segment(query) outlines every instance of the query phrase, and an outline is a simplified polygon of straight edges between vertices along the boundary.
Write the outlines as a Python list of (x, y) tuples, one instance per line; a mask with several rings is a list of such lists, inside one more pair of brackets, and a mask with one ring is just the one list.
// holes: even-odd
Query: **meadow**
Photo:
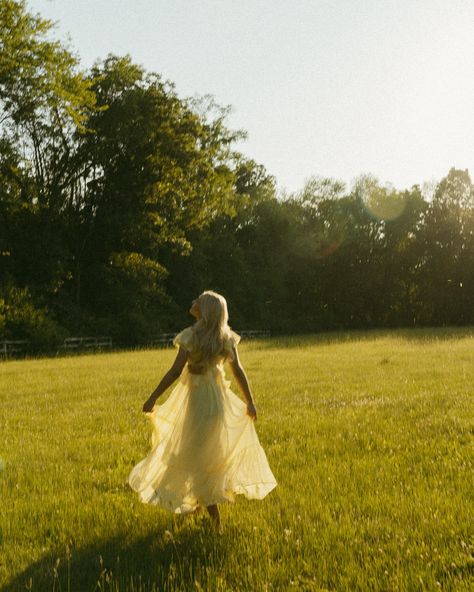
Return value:
[(142, 504), (127, 483), (128, 472), (150, 449), (150, 423), (140, 408), (176, 355), (172, 349), (137, 351), (0, 362), (0, 586), (1, 590), (154, 592), (163, 591), (371, 591), (474, 590), (474, 331), (455, 329), (330, 334), (242, 342), (238, 349), (254, 393), (258, 411), (256, 428), (279, 486), (260, 502), (237, 497), (236, 503), (221, 506), (224, 534), (215, 535), (206, 516), (178, 516), (158, 507)]

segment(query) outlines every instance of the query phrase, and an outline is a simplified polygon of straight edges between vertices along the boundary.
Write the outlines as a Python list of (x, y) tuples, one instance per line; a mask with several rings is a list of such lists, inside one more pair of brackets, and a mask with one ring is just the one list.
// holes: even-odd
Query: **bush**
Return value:
[(0, 339), (29, 340), (32, 350), (44, 350), (56, 347), (61, 343), (66, 335), (65, 330), (52, 319), (48, 315), (46, 308), (38, 308), (33, 301), (31, 294), (27, 288), (20, 288), (13, 286), (7, 286), (0, 294)]

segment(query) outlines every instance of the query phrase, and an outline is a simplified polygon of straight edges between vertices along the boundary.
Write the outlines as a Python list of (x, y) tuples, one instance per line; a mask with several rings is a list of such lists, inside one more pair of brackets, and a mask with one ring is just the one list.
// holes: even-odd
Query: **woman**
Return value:
[[(205, 291), (192, 304), (190, 312), (196, 319), (195, 323), (178, 334), (172, 343), (179, 348), (175, 361), (143, 406), (152, 423), (152, 448), (148, 455), (133, 468), (129, 476), (129, 483), (143, 502), (161, 505), (176, 513), (189, 513), (206, 506), (216, 528), (221, 531), (221, 524), (218, 503), (233, 502), (235, 494), (242, 494), (250, 499), (263, 499), (277, 484), (259, 440), (254, 425), (257, 413), (246, 375), (239, 359), (237, 348), (240, 338), (228, 325), (227, 303), (224, 297), (212, 291)], [(230, 363), (233, 374), (246, 400), (246, 404), (231, 391), (230, 382), (226, 380), (223, 365), (227, 359)], [(156, 400), (179, 378), (178, 383), (164, 404), (156, 406)]]

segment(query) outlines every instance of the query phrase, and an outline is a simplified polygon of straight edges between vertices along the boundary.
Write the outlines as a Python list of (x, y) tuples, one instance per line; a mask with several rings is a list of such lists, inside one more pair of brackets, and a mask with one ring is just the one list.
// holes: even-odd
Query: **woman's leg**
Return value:
[(215, 526), (219, 529), (221, 527), (221, 523), (219, 510), (217, 504), (215, 504), (207, 506), (207, 509)]

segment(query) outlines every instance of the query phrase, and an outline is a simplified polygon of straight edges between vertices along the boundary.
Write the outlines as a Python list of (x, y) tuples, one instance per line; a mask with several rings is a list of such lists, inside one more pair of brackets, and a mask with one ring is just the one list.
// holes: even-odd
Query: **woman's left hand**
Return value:
[(252, 403), (247, 403), (247, 415), (252, 418), (250, 419), (256, 420), (257, 418), (257, 411), (255, 405)]
[(151, 396), (144, 404), (143, 407), (143, 412), (145, 413), (149, 413), (152, 411), (155, 404), (156, 400), (155, 398)]

